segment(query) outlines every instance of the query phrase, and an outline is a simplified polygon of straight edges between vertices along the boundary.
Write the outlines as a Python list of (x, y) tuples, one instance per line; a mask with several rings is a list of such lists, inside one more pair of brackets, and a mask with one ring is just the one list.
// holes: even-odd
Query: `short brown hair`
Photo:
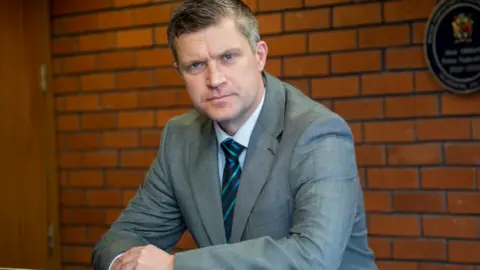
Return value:
[(170, 20), (167, 31), (168, 44), (176, 62), (177, 60), (177, 52), (175, 44), (175, 39), (183, 34), (192, 33), (207, 28), (216, 24), (225, 18), (232, 18), (236, 23), (238, 30), (246, 37), (250, 44), (251, 48), (255, 51), (256, 47), (256, 43), (260, 40), (260, 36), (258, 28), (258, 23), (255, 16), (247, 5), (240, 0), (185, 0), (179, 8), (175, 10)]

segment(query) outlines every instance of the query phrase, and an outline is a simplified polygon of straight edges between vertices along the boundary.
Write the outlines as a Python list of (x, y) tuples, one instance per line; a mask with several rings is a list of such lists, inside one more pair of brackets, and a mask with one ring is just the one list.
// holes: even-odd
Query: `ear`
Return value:
[(258, 41), (257, 44), (256, 50), (257, 66), (259, 71), (263, 71), (265, 67), (268, 53), (268, 47), (265, 41)]

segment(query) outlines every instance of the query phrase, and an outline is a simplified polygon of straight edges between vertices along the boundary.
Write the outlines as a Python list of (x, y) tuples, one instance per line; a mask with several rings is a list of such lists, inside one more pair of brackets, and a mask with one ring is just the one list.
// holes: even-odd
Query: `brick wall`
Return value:
[[(480, 162), (480, 95), (458, 96), (449, 94), (438, 85), (428, 71), (422, 54), (422, 43), (426, 20), (435, 5), (435, 0), (368, 1), (335, 0), (247, 0), (258, 16), (261, 31), (270, 48), (268, 71), (299, 87), (313, 98), (325, 104), (344, 117), (350, 124), (357, 142), (358, 163), (364, 186), (371, 246), (375, 250), (381, 270), (402, 269), (438, 270), (443, 269), (474, 270), (473, 264), (480, 263), (480, 221), (477, 216), (480, 212), (480, 169), (476, 169)], [(52, 4), (52, 45), (57, 118), (59, 171), (60, 175), (62, 258), (66, 270), (88, 270), (91, 247), (113, 221), (134, 193), (156, 153), (162, 128), (169, 118), (188, 109), (190, 104), (179, 77), (171, 67), (171, 57), (166, 46), (165, 27), (172, 10), (178, 3), (159, 0), (54, 0)], [(193, 243), (186, 236), (177, 248), (189, 248)]]

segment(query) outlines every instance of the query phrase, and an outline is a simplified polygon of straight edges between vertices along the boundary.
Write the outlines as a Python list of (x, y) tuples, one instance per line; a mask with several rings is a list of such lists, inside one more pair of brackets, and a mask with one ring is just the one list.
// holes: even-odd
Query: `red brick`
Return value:
[(193, 249), (197, 248), (195, 241), (188, 230), (182, 235), (182, 237), (181, 238), (176, 245), (175, 248), (187, 250), (185, 249)]
[(120, 132), (114, 131), (116, 132), (107, 132), (102, 135), (102, 141), (103, 147), (108, 148), (127, 148), (138, 147), (139, 143), (139, 137), (137, 132), (124, 132), (118, 131)]
[(475, 189), (475, 168), (465, 168), (446, 167), (442, 168), (421, 168), (422, 182), (422, 189), (438, 189), (442, 190), (447, 189)]
[(172, 106), (177, 104), (177, 92), (170, 90), (157, 90), (153, 91), (144, 91), (138, 93), (138, 105), (141, 107), (153, 107), (157, 108), (162, 107)]
[(101, 70), (119, 70), (126, 69), (134, 67), (134, 61), (133, 63), (134, 57), (133, 59), (134, 55), (132, 52), (114, 52), (110, 53), (98, 54), (98, 69)]
[(305, 5), (308, 6), (315, 6), (320, 5), (318, 6), (327, 5), (338, 4), (342, 3), (351, 2), (351, 0), (305, 0)]
[(127, 206), (130, 201), (136, 194), (137, 190), (124, 190), (122, 193), (122, 201), (124, 206)]
[(474, 218), (470, 217), (450, 216), (451, 217), (441, 216), (423, 216), (423, 232), (425, 236), (437, 237), (454, 238), (474, 238), (477, 236), (476, 229), (476, 222)]
[(405, 168), (368, 168), (366, 171), (368, 187), (370, 189), (390, 189), (394, 190), (399, 189), (417, 189), (419, 185), (418, 175), (417, 170), (413, 169)]
[(153, 30), (149, 28), (147, 29), (124, 30), (117, 32), (117, 37), (116, 41), (117, 47), (121, 49), (128, 48), (132, 48), (150, 46), (153, 44)]
[(364, 200), (365, 208), (367, 212), (387, 212), (391, 211), (391, 197), (389, 193), (385, 192), (365, 191), (364, 194)]
[(173, 66), (173, 59), (169, 49), (159, 48), (161, 49), (142, 50), (135, 52), (136, 66), (139, 67), (151, 67), (160, 66), (158, 67), (167, 66)]
[(474, 270), (474, 268), (473, 266), (461, 265), (457, 265), (445, 263), (442, 264), (438, 263), (422, 263), (421, 265), (420, 263), (421, 270)]
[(378, 269), (383, 270), (419, 270), (419, 263), (412, 262), (392, 261), (378, 261), (377, 263)]
[(73, 0), (53, 0), (51, 9), (53, 15), (61, 15), (75, 13), (90, 11), (105, 9), (111, 7), (111, 1), (107, 0), (85, 0), (81, 1)]
[(377, 119), (383, 117), (383, 103), (381, 99), (358, 99), (354, 100), (339, 100), (335, 101), (334, 106), (335, 112), (339, 114), (347, 120), (362, 119)]
[(86, 264), (90, 263), (91, 259), (91, 255), (92, 249), (91, 247), (73, 246), (70, 246), (66, 247), (62, 247), (62, 261), (66, 263), (75, 263)]
[(157, 127), (162, 128), (164, 127), (169, 120), (175, 116), (181, 115), (182, 114), (188, 111), (188, 109), (169, 109), (167, 110), (161, 110), (157, 111), (156, 117), (157, 121), (156, 123)]
[(446, 164), (453, 165), (480, 165), (480, 143), (449, 143), (445, 145), (445, 160)]
[(77, 168), (81, 166), (81, 156), (77, 153), (64, 153), (60, 152), (58, 156), (58, 162), (59, 168), (63, 169), (70, 168)]
[(393, 251), (394, 258), (399, 259), (422, 260), (446, 260), (446, 242), (441, 240), (431, 239), (398, 239), (394, 240)]
[(150, 111), (146, 110), (148, 111), (131, 111), (120, 112), (118, 115), (118, 124), (119, 128), (132, 128), (153, 127), (154, 125), (154, 111)]
[(152, 72), (150, 71), (130, 71), (128, 72), (118, 73), (117, 76), (117, 88), (120, 89), (131, 89), (149, 87), (153, 86), (153, 81)]
[(363, 142), (363, 132), (362, 123), (349, 123), (349, 126), (353, 135), (355, 143), (358, 143)]
[(411, 215), (400, 215), (378, 214), (368, 214), (368, 230), (371, 235), (377, 235), (400, 236), (420, 236), (420, 221), (418, 217)]
[(77, 38), (75, 37), (63, 37), (59, 38), (53, 38), (52, 41), (52, 51), (53, 55), (55, 55), (73, 53), (77, 50)]
[(443, 89), (439, 84), (432, 74), (429, 72), (416, 72), (415, 75), (415, 89), (417, 92), (436, 91)]
[(288, 12), (284, 14), (284, 20), (285, 30), (287, 31), (302, 30), (321, 29), (330, 27), (330, 13), (329, 9), (316, 9), (314, 10), (308, 10), (302, 11)]
[(57, 77), (53, 79), (55, 93), (72, 93), (76, 92), (80, 89), (80, 85), (79, 83), (80, 81), (78, 77)]
[(115, 170), (113, 171), (107, 171), (106, 176), (106, 185), (110, 187), (118, 187), (125, 188), (125, 187), (132, 188), (137, 188), (140, 184), (144, 182), (146, 172), (143, 170)]
[(113, 73), (98, 73), (100, 74), (85, 75), (81, 77), (81, 89), (84, 91), (93, 91), (110, 90), (114, 88), (115, 86), (115, 77)]
[(155, 6), (149, 6), (141, 8), (138, 8), (133, 11), (134, 21), (135, 25), (139, 26), (140, 25), (148, 25), (153, 24), (168, 23), (170, 16), (172, 12), (172, 9), (170, 5), (159, 5)]
[(123, 151), (121, 155), (121, 166), (127, 168), (131, 167), (140, 168), (147, 168), (151, 166), (156, 156), (157, 152), (158, 151), (152, 150), (133, 150), (131, 151)]
[(101, 34), (93, 34), (81, 36), (79, 38), (79, 50), (84, 52), (87, 51), (92, 51), (105, 50), (114, 49), (115, 47), (115, 34), (113, 33), (103, 33)]
[(448, 254), (449, 254), (448, 258), (451, 262), (472, 263), (476, 264), (480, 263), (480, 258), (478, 255), (478, 250), (480, 250), (480, 242), (476, 241), (449, 241), (448, 246)]
[(413, 91), (413, 73), (389, 73), (367, 74), (362, 76), (362, 95), (379, 95), (401, 93), (409, 93)]
[(480, 139), (480, 118), (478, 119), (476, 119), (472, 120), (473, 136), (474, 139)]
[(117, 7), (124, 7), (129, 6), (140, 5), (145, 4), (149, 2), (149, 0), (114, 0), (114, 6)]
[(329, 52), (346, 50), (353, 49), (357, 47), (357, 43), (356, 32), (353, 30), (333, 30), (329, 31), (316, 33), (311, 33), (309, 39), (309, 52)]
[(66, 189), (62, 189), (60, 192), (60, 204), (63, 206), (85, 206), (86, 204), (85, 191), (81, 190)]
[(403, 0), (401, 1), (389, 2), (384, 4), (384, 18), (386, 22), (401, 21), (407, 20), (422, 19), (427, 19), (433, 10), (436, 4), (436, 0), (424, 0), (420, 1), (416, 0)]
[(149, 130), (145, 131), (142, 131), (141, 134), (140, 142), (141, 146), (150, 147), (157, 147), (157, 149), (160, 145), (161, 137), (161, 131), (153, 130)]
[(445, 201), (445, 197), (443, 193), (439, 192), (410, 192), (408, 193), (397, 193), (393, 195), (393, 209), (396, 211), (403, 212), (426, 213), (424, 212), (433, 213), (431, 212), (440, 213), (445, 212), (446, 208)]
[(267, 37), (263, 40), (268, 44), (269, 48), (269, 56), (277, 56), (306, 53), (307, 47), (306, 38), (305, 34), (291, 34), (289, 35), (284, 35), (276, 37)]
[(104, 225), (106, 221), (106, 214), (105, 210), (98, 209), (78, 208), (73, 209), (67, 209), (62, 211), (62, 215), (61, 219), (63, 224), (72, 224), (93, 225)]
[(91, 244), (95, 244), (106, 232), (109, 229), (105, 228), (93, 227), (88, 227), (87, 232), (87, 242)]
[(444, 94), (442, 97), (442, 114), (447, 115), (475, 114), (480, 114), (480, 95), (466, 95)]
[(98, 170), (83, 170), (81, 171), (72, 171), (68, 173), (68, 182), (70, 186), (75, 187), (99, 187), (103, 185), (103, 172), (102, 172)]
[(65, 110), (68, 111), (91, 111), (98, 110), (99, 108), (99, 96), (97, 95), (84, 95), (80, 96), (70, 96), (65, 98)]
[(61, 230), (61, 240), (62, 244), (80, 244), (85, 243), (86, 239), (86, 231), (85, 227), (79, 226), (69, 226), (67, 227), (62, 227)]
[(413, 23), (413, 43), (416, 44), (423, 44), (424, 42), (425, 37), (426, 23), (424, 22), (419, 22), (417, 23)]
[(99, 24), (97, 14), (88, 14), (86, 15), (80, 15), (72, 17), (68, 17), (60, 19), (53, 19), (53, 34), (63, 34), (80, 33), (97, 29)]
[(401, 69), (422, 68), (426, 68), (427, 66), (424, 56), (424, 53), (421, 47), (410, 47), (408, 48), (391, 48), (387, 49), (386, 54), (386, 65), (387, 69)]
[(133, 25), (133, 15), (131, 10), (127, 9), (126, 10), (112, 11), (100, 13), (98, 15), (98, 30), (111, 30), (120, 28), (129, 27)]
[(278, 77), (282, 76), (282, 60), (277, 58), (278, 59), (268, 59), (265, 66), (265, 70), (270, 73), (274, 76), (278, 76)]
[(106, 214), (106, 224), (111, 225), (118, 217), (121, 213), (121, 210), (115, 209), (109, 209)]
[(329, 71), (329, 61), (328, 56), (321, 55), (319, 56), (307, 56), (284, 58), (283, 61), (283, 76), (300, 76), (323, 75), (327, 75)]
[(137, 105), (137, 93), (133, 92), (128, 92), (130, 93), (122, 93), (106, 94), (102, 95), (102, 102), (101, 104), (102, 108), (107, 109), (124, 109), (135, 108)]
[(116, 115), (113, 113), (91, 113), (87, 114), (83, 113), (81, 117), (81, 125), (82, 129), (87, 130), (100, 130), (111, 129), (116, 127)]
[(302, 6), (302, 0), (286, 0), (282, 1), (274, 0), (258, 0), (258, 10), (261, 11), (265, 11), (280, 10), (292, 8), (298, 8)]
[(359, 72), (376, 71), (380, 70), (381, 66), (381, 57), (380, 52), (376, 51), (368, 51), (364, 52), (359, 52), (337, 53), (332, 55), (331, 58), (332, 64), (331, 68), (331, 72), (336, 73), (348, 73)]
[(449, 213), (463, 214), (480, 214), (480, 193), (471, 191), (473, 192), (449, 192), (447, 196), (448, 208)]
[(471, 124), (470, 120), (464, 119), (428, 119), (424, 120), (417, 120), (417, 135), (418, 139), (423, 140), (437, 140), (460, 139), (469, 139), (471, 135)]
[(375, 27), (361, 28), (358, 30), (359, 36), (359, 47), (364, 48), (382, 47), (395, 46), (406, 45), (410, 43), (410, 31), (408, 25), (397, 25), (393, 26), (379, 26)]
[(386, 117), (406, 117), (429, 116), (434, 116), (438, 115), (439, 108), (438, 107), (438, 97), (435, 95), (429, 95), (427, 96), (416, 96), (394, 97), (389, 97), (385, 98), (385, 109)]
[(74, 115), (57, 115), (57, 119), (56, 124), (57, 131), (74, 131), (79, 129), (79, 119), (77, 115), (76, 114)]
[(367, 166), (384, 165), (385, 163), (385, 149), (383, 146), (373, 145), (359, 145), (361, 146), (356, 146), (356, 159), (358, 166)]
[(369, 247), (374, 251), (376, 259), (382, 259), (391, 258), (392, 254), (392, 247), (390, 239), (383, 238), (377, 237), (369, 237), (368, 240)]
[[(258, 1), (256, 0), (243, 0), (244, 3), (250, 8), (252, 12), (256, 12), (258, 8), (257, 3), (258, 5)], [(164, 0), (153, 0), (156, 1), (166, 1)]]
[(154, 81), (155, 86), (165, 87), (166, 86), (181, 86), (185, 85), (183, 80), (177, 71), (173, 68), (166, 68), (164, 69), (160, 69), (156, 70), (154, 75), (155, 79), (155, 83)]
[(67, 137), (67, 145), (69, 150), (89, 150), (98, 149), (100, 146), (100, 136), (97, 134), (92, 133), (84, 134), (79, 133), (75, 134), (68, 134)]
[(282, 15), (279, 13), (275, 13), (273, 14), (264, 14), (256, 16), (257, 21), (259, 25), (259, 31), (261, 35), (278, 33), (282, 31)]
[(365, 24), (380, 23), (381, 21), (381, 7), (380, 3), (373, 3), (369, 4), (364, 4), (352, 5), (337, 7), (333, 7), (333, 24), (335, 27), (346, 26), (356, 26)]
[(155, 40), (155, 44), (160, 45), (166, 44), (168, 43), (167, 34), (167, 27), (156, 27), (154, 31)]
[(407, 121), (401, 122), (366, 122), (364, 125), (364, 134), (366, 142), (398, 142), (413, 141), (414, 139), (415, 130), (413, 122)]
[(115, 151), (100, 151), (98, 152), (90, 152), (84, 153), (82, 159), (82, 163), (83, 167), (88, 168), (103, 168), (116, 167), (118, 162), (117, 161), (117, 152)]
[(93, 55), (82, 55), (80, 56), (75, 56), (64, 58), (62, 64), (62, 70), (64, 74), (68, 74), (81, 73), (86, 72), (93, 71), (96, 69), (95, 56)]
[(419, 144), (395, 145), (391, 145), (387, 147), (387, 154), (388, 164), (393, 165), (428, 165), (439, 164), (441, 161), (441, 148), (439, 144), (433, 143), (417, 143)]
[(117, 206), (122, 205), (121, 194), (122, 193), (118, 190), (88, 190), (86, 196), (87, 194), (87, 201), (90, 206)]

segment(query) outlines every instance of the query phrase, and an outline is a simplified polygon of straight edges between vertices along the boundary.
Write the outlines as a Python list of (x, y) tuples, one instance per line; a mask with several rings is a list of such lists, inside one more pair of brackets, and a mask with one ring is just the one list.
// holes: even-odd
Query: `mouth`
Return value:
[(210, 97), (206, 100), (210, 101), (214, 101), (223, 99), (234, 95), (232, 94), (228, 95), (224, 95), (220, 96)]

